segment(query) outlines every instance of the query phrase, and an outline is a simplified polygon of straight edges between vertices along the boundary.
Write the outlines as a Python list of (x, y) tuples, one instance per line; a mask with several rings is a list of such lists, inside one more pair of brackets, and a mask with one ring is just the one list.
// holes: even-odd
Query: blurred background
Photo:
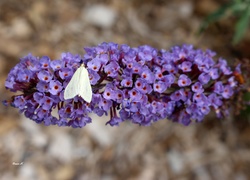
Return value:
[[(54, 126), (47, 127), (33, 122), (19, 114), (17, 110), (11, 107), (6, 107), (0, 104), (0, 179), (20, 179), (31, 180), (35, 179), (76, 180), (168, 180), (187, 180), (192, 179), (202, 180), (223, 179), (246, 180), (250, 179), (250, 126), (248, 121), (244, 118), (232, 115), (222, 120), (216, 119), (212, 113), (201, 123), (191, 125), (187, 127), (164, 120), (160, 121), (149, 127), (142, 127), (129, 123), (123, 123), (118, 127), (104, 126), (109, 117), (102, 118), (93, 116), (93, 123), (81, 129), (65, 128)], [(238, 18), (234, 16), (224, 17), (212, 23), (198, 36), (198, 32), (203, 21), (207, 16), (229, 1), (223, 0), (117, 0), (88, 0), (84, 1), (72, 0), (0, 0), (0, 87), (1, 101), (10, 98), (13, 94), (4, 89), (4, 83), (8, 73), (13, 66), (18, 63), (20, 58), (30, 53), (36, 56), (48, 55), (53, 59), (59, 59), (62, 52), (67, 52), (83, 54), (83, 47), (90, 46), (95, 46), (103, 42), (114, 42), (134, 47), (147, 44), (160, 49), (168, 49), (172, 46), (187, 43), (204, 50), (208, 48), (217, 52), (217, 57), (225, 57), (232, 65), (236, 58), (250, 58), (249, 44), (250, 40), (250, 31), (246, 31), (243, 38), (237, 43), (233, 45), (232, 43)]]

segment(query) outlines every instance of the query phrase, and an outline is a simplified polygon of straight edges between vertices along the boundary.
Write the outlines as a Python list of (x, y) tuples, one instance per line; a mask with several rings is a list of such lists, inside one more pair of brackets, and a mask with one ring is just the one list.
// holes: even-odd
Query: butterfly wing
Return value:
[(87, 102), (90, 103), (92, 99), (92, 90), (90, 82), (88, 73), (87, 69), (83, 66), (82, 66), (79, 68), (81, 73), (80, 75), (79, 88), (79, 92), (78, 92), (81, 97)]
[(80, 82), (79, 82), (81, 78), (81, 69), (80, 69), (81, 67), (77, 69), (73, 75), (70, 81), (66, 87), (64, 93), (64, 98), (65, 100), (74, 98), (76, 96), (79, 94), (79, 88)]

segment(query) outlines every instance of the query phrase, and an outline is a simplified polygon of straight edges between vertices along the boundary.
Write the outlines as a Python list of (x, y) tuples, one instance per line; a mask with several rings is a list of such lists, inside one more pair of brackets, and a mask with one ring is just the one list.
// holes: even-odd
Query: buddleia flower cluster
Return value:
[[(144, 126), (148, 126), (159, 120), (166, 119), (174, 121), (184, 125), (188, 125), (192, 122), (201, 122), (210, 111), (214, 110), (218, 117), (221, 117), (223, 113), (227, 111), (224, 105), (240, 88), (240, 84), (237, 80), (236, 75), (241, 75), (240, 64), (233, 70), (227, 65), (227, 61), (221, 58), (214, 60), (215, 53), (210, 50), (203, 51), (199, 49), (194, 49), (192, 45), (173, 46), (169, 51), (165, 50), (159, 50), (150, 46), (145, 45), (134, 48), (124, 44), (120, 45), (113, 43), (103, 43), (95, 47), (86, 47), (84, 55), (74, 55), (68, 52), (62, 54), (60, 59), (56, 60), (51, 60), (48, 56), (36, 57), (30, 54), (20, 59), (20, 61), (9, 73), (5, 84), (6, 88), (14, 92), (19, 92), (10, 99), (3, 103), (19, 109), (24, 115), (37, 123), (43, 123), (47, 125), (70, 126), (74, 128), (82, 127), (91, 122), (90, 113), (94, 113), (99, 116), (110, 115), (110, 120), (105, 123), (115, 127), (124, 121), (127, 121)], [(64, 92), (65, 88), (71, 79), (74, 73), (83, 63), (88, 71), (93, 94), (91, 103), (87, 103), (79, 95), (72, 99), (64, 100)]]

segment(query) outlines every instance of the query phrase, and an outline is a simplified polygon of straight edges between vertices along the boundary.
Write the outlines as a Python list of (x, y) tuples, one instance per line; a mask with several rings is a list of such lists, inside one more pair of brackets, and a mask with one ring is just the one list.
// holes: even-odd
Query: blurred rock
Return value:
[(193, 3), (189, 1), (183, 1), (181, 4), (180, 2), (178, 6), (179, 6), (178, 10), (179, 9), (178, 11), (180, 16), (181, 17), (185, 19), (190, 18), (191, 14), (192, 15), (194, 8)]
[(18, 162), (22, 161), (24, 153), (25, 153), (26, 148), (25, 143), (26, 145), (27, 140), (23, 134), (23, 132), (19, 131), (17, 131), (14, 127), (13, 129), (4, 135), (1, 141), (2, 141), (4, 147), (7, 151), (8, 153), (12, 154), (12, 162), (9, 163)]
[(13, 174), (14, 173), (7, 172), (3, 172), (5, 173), (1, 174), (1, 180), (8, 180), (13, 179), (14, 180), (15, 178)]
[(132, 8), (127, 10), (128, 13), (126, 14), (127, 16), (128, 21), (132, 29), (137, 33), (142, 36), (149, 36), (149, 29), (148, 25), (139, 18), (136, 9), (132, 9)]
[(91, 126), (86, 126), (86, 129), (89, 133), (91, 137), (95, 140), (102, 146), (107, 146), (111, 145), (114, 139), (114, 133), (115, 127), (106, 126), (105, 123), (106, 122), (110, 119), (107, 118), (109, 118), (108, 116), (100, 117), (94, 114), (91, 114), (92, 121)]
[(103, 28), (109, 28), (114, 25), (117, 15), (116, 11), (110, 7), (108, 6), (103, 5), (99, 4), (101, 5), (94, 5), (87, 8), (83, 10), (82, 15), (83, 20), (85, 20), (89, 23), (96, 26)]
[(184, 158), (183, 158), (182, 154), (175, 150), (172, 150), (168, 152), (167, 155), (167, 159), (171, 169), (172, 170), (174, 174), (178, 174), (182, 172), (185, 166)]
[(60, 131), (55, 131), (52, 135), (52, 140), (51, 138), (50, 145), (48, 151), (48, 155), (52, 157), (57, 159), (62, 162), (70, 162), (72, 159), (72, 154), (73, 140), (69, 135), (64, 132)]
[(197, 1), (196, 6), (196, 11), (201, 14), (204, 15), (208, 15), (208, 14), (213, 12), (214, 11), (219, 8), (219, 1), (203, 0), (199, 0), (201, 1)]
[(248, 180), (248, 178), (242, 173), (235, 173), (234, 178), (234, 180)]
[(194, 170), (195, 175), (196, 173), (197, 179), (207, 180), (210, 180), (209, 172), (203, 167), (199, 167), (195, 169)]
[(9, 30), (9, 34), (13, 37), (24, 39), (30, 37), (32, 32), (31, 28), (26, 19), (20, 18), (16, 18), (12, 21), (12, 25)]
[(4, 72), (5, 69), (7, 64), (6, 61), (5, 61), (3, 56), (1, 54), (0, 56), (0, 75), (2, 75), (0, 76), (5, 75)]
[[(5, 117), (6, 118), (0, 120), (1, 125), (0, 128), (0, 136), (2, 136), (6, 133), (10, 132), (11, 130), (17, 126), (18, 122), (14, 120), (14, 117), (10, 117), (9, 116)], [(3, 111), (7, 108), (5, 107), (3, 108), (1, 108), (0, 113), (4, 113), (1, 111)]]
[(18, 178), (21, 179), (30, 180), (37, 179), (36, 167), (34, 166), (32, 165), (34, 164), (28, 163), (24, 163), (23, 165), (17, 166), (19, 167)]
[(30, 9), (29, 7), (28, 15), (29, 19), (32, 23), (36, 29), (43, 28), (41, 27), (45, 25), (45, 17), (44, 17), (46, 13), (46, 12), (48, 9), (47, 5), (49, 5), (44, 1), (34, 1), (34, 2), (31, 7)]
[(71, 165), (67, 165), (65, 166), (61, 166), (56, 170), (54, 175), (54, 179), (59, 180), (61, 180), (74, 179), (73, 174), (74, 176), (74, 170), (72, 166)]
[(48, 135), (41, 131), (41, 128), (38, 123), (37, 125), (36, 123), (31, 121), (25, 117), (23, 116), (21, 116), (21, 125), (22, 127), (26, 132), (28, 136), (29, 138), (30, 136), (30, 143), (36, 147), (38, 148), (42, 148), (46, 146), (48, 143)]
[[(8, 33), (6, 32), (2, 37), (0, 43), (0, 53), (6, 55), (7, 55), (7, 59), (5, 56), (5, 60), (9, 61), (8, 62), (8, 65), (12, 64), (12, 62), (8, 60), (13, 60), (12, 58), (10, 59), (10, 57), (16, 57), (17, 60), (19, 56), (20, 58), (20, 54), (24, 47), (24, 42), (21, 43), (16, 40), (15, 37), (9, 37), (9, 31)], [(8, 44), (6, 47), (6, 43)], [(7, 31), (9, 30), (5, 30)]]

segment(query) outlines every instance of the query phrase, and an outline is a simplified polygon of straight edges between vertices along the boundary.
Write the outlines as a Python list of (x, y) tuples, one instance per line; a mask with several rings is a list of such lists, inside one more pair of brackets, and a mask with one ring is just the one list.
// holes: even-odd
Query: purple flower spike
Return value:
[[(12, 92), (19, 92), (19, 95), (15, 95), (9, 100), (3, 101), (4, 105), (10, 105), (18, 109), (27, 117), (33, 120), (37, 123), (42, 123), (46, 125), (70, 126), (74, 128), (80, 128), (92, 122), (89, 114), (94, 113), (99, 116), (110, 115), (110, 119), (106, 124), (113, 126), (117, 126), (125, 120), (137, 124), (144, 126), (148, 126), (157, 121), (163, 119), (168, 119), (186, 126), (193, 122), (201, 122), (210, 111), (214, 110), (219, 118), (223, 113), (228, 111), (224, 105), (240, 88), (243, 81), (237, 81), (241, 75), (240, 65), (238, 65), (233, 72), (224, 59), (214, 60), (215, 53), (210, 50), (203, 51), (199, 49), (194, 49), (193, 45), (174, 46), (169, 51), (165, 50), (158, 50), (148, 45), (132, 48), (127, 45), (120, 45), (112, 43), (103, 43), (95, 47), (90, 47), (84, 48), (85, 52), (84, 55), (74, 55), (70, 53), (62, 53), (61, 58), (56, 60), (52, 60), (46, 56), (39, 58), (35, 57), (30, 54), (20, 59), (20, 61), (9, 73), (4, 86)], [(81, 65), (85, 66), (88, 72), (93, 95), (92, 101), (88, 103), (78, 96), (68, 100), (64, 100), (64, 92), (67, 85), (71, 79), (74, 73)], [(56, 110), (58, 114), (54, 116)]]

